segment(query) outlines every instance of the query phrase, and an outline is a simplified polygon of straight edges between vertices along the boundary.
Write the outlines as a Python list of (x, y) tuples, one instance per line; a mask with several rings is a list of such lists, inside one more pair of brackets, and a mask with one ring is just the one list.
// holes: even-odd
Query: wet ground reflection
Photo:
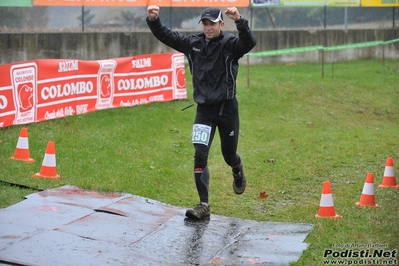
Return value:
[(289, 265), (290, 262), (298, 260), (307, 245), (304, 240), (313, 227), (309, 224), (260, 222), (215, 215), (211, 215), (210, 221), (196, 221), (184, 220), (185, 209), (165, 204), (149, 199), (128, 194), (118, 193), (106, 194), (93, 191), (88, 191), (72, 186), (65, 186), (59, 188), (32, 194), (23, 201), (4, 209), (0, 209), (0, 263), (19, 265), (138, 265), (257, 265)]
[(202, 221), (192, 220), (188, 218), (184, 219), (184, 225), (192, 229), (191, 236), (187, 238), (186, 248), (187, 247), (185, 254), (186, 258), (185, 264), (186, 263), (197, 265), (200, 265), (201, 263), (202, 254), (204, 246), (203, 243), (203, 236), (207, 227), (209, 223), (209, 220)]

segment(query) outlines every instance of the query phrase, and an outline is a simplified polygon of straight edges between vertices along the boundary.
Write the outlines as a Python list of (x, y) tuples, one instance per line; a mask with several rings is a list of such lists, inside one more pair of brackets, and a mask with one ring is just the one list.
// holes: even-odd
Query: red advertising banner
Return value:
[(121, 58), (92, 61), (59, 59), (37, 60), (11, 64), (0, 65), (0, 124), (0, 128), (15, 125), (31, 123), (91, 112), (103, 109), (141, 105), (153, 102), (164, 102), (179, 99), (187, 99), (184, 62), (184, 55), (180, 53), (164, 53)]

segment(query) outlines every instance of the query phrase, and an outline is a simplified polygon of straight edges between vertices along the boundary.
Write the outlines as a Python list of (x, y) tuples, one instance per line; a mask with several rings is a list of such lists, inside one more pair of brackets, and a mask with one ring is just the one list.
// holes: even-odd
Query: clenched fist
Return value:
[(158, 17), (160, 8), (158, 6), (154, 5), (150, 5), (149, 7), (148, 5), (147, 11), (147, 15), (150, 20), (153, 20), (157, 18)]
[(237, 8), (235, 7), (230, 7), (226, 8), (226, 9), (224, 13), (231, 19), (235, 21), (239, 20), (241, 17), (239, 13)]

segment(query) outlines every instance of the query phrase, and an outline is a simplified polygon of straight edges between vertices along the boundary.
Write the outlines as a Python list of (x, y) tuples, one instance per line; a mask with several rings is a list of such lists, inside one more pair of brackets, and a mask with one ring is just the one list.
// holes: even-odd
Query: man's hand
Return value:
[(148, 5), (147, 11), (147, 15), (150, 20), (154, 20), (158, 17), (160, 8), (158, 6), (154, 5), (150, 5), (149, 7)]
[(235, 21), (238, 21), (241, 17), (239, 13), (237, 8), (235, 7), (230, 7), (226, 8), (226, 9), (224, 13), (231, 19)]

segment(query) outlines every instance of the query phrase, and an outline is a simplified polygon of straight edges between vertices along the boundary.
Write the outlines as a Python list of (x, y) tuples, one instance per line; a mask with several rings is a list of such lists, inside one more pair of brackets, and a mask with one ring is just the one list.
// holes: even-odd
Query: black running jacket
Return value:
[(151, 31), (157, 39), (166, 45), (182, 53), (184, 53), (188, 60), (193, 83), (193, 98), (196, 103), (208, 105), (218, 104), (236, 97), (236, 79), (238, 72), (238, 60), (252, 49), (256, 44), (256, 39), (249, 27), (246, 19), (242, 18), (235, 22), (238, 33), (238, 37), (230, 33), (221, 32), (219, 36), (211, 40), (206, 45), (205, 38), (205, 34), (201, 33), (190, 35), (183, 35), (176, 31), (171, 30), (162, 24), (159, 17), (152, 21), (147, 17), (146, 21)]

